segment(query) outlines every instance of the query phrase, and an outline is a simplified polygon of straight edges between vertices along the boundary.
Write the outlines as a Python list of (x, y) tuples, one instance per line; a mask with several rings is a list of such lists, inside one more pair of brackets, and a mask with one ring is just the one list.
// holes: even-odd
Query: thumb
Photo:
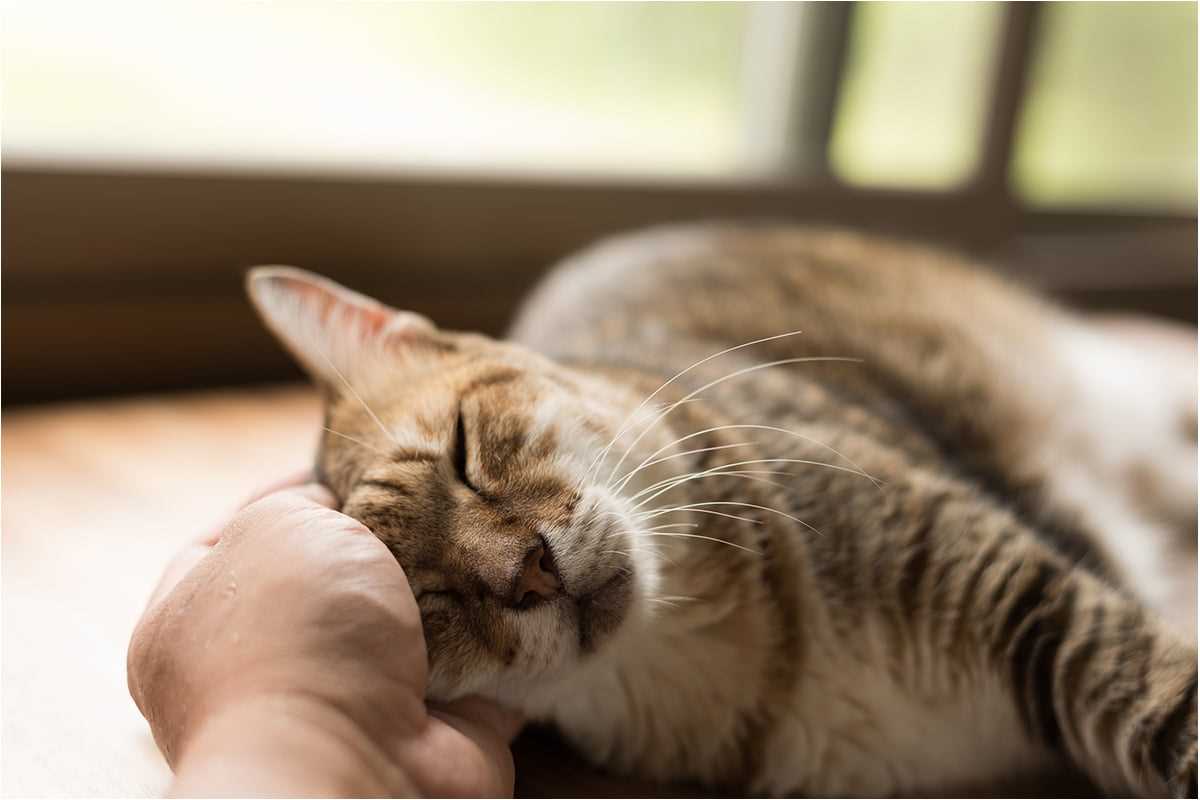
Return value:
[(208, 544), (199, 542), (194, 542), (188, 544), (174, 556), (167, 566), (151, 594), (146, 606), (147, 610), (151, 609), (170, 593), (179, 582), (202, 560), (211, 552), (212, 546)]
[[(524, 723), (520, 716), (489, 701), (476, 697), (469, 697), (447, 705), (430, 707), (429, 716), (440, 721), (446, 726), (440, 730), (448, 734), (452, 731), (462, 738), (439, 736), (441, 743), (431, 743), (434, 750), (443, 750), (447, 758), (454, 758), (460, 765), (460, 770), (454, 774), (438, 776), (431, 786), (433, 795), (454, 796), (473, 794), (480, 796), (512, 796), (515, 776), (513, 759), (509, 744)], [(475, 749), (463, 750), (462, 743), (464, 739)]]
[(511, 742), (524, 726), (526, 720), (518, 713), (479, 696), (470, 696), (447, 704), (431, 705), (429, 709), (430, 714), (443, 720), (466, 733), (471, 734), (465, 728), (469, 727), (481, 732), (485, 732), (506, 743)]

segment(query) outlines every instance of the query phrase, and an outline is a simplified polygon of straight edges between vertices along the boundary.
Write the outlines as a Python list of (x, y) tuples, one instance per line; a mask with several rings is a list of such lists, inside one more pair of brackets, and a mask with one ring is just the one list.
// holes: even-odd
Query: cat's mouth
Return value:
[(631, 603), (634, 588), (632, 576), (627, 572), (618, 572), (600, 586), (586, 595), (577, 599), (578, 615), (579, 645), (581, 653), (585, 655), (593, 653), (601, 642), (620, 626), (626, 615)]
[(605, 491), (588, 491), (577, 506), (574, 518), (566, 531), (549, 532), (545, 539), (560, 568), (564, 593), (570, 601), (570, 614), (575, 624), (579, 657), (586, 657), (597, 653), (633, 614), (643, 587), (646, 560), (635, 557), (641, 552), (633, 533), (635, 527), (620, 500)]

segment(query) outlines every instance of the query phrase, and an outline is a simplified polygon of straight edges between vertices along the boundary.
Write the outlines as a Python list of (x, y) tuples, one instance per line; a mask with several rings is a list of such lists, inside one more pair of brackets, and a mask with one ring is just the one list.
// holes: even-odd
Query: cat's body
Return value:
[[(347, 393), (320, 367), (276, 301), (259, 299), (283, 337), (335, 391), (320, 467), (352, 513), (392, 545), (422, 598), (436, 695), (483, 692), (557, 725), (591, 758), (617, 769), (770, 793), (905, 794), (977, 783), (1069, 759), (1107, 789), (1148, 794), (1195, 791), (1196, 662), (1186, 615), (1174, 631), (1161, 616), (1194, 607), (1195, 551), (1180, 544), (1194, 534), (1196, 494), (1193, 375), (1157, 371), (1075, 316), (936, 252), (835, 232), (710, 227), (670, 229), (606, 243), (565, 264), (532, 298), (515, 326), (513, 340), (552, 359), (430, 331), (402, 337), (404, 389), (380, 373), (378, 353)], [(458, 479), (483, 499), (415, 489), (407, 457), (370, 458), (370, 450), (401, 427), (400, 447), (436, 442), (461, 464)], [(453, 438), (439, 422), (440, 394), (454, 395), (460, 411)], [(420, 339), (439, 342), (437, 355), (412, 355)], [(341, 374), (354, 371), (355, 357), (333, 355)], [(456, 536), (431, 547), (431, 533), (448, 527)], [(388, 421), (373, 426), (363, 402)], [(1191, 560), (1180, 580), (1171, 562)]]

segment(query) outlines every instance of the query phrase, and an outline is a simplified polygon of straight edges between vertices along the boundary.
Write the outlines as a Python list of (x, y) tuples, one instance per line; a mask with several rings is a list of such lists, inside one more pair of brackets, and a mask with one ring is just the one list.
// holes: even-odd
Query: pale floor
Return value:
[(3, 771), (0, 784), (3, 796), (161, 796), (170, 775), (126, 689), (125, 652), (130, 632), (166, 560), (186, 540), (220, 523), (254, 488), (309, 464), (320, 419), (315, 394), (305, 389), (274, 389), (85, 404), (3, 414), (2, 509), (3, 647)]

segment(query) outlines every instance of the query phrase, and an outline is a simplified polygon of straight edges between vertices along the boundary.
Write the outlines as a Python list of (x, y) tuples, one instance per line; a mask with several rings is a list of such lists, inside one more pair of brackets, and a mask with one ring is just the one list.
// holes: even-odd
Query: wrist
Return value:
[(264, 695), (228, 707), (211, 715), (186, 742), (176, 768), (176, 777), (169, 792), (171, 796), (411, 796), (417, 794), (416, 786), (391, 755), (370, 738), (350, 718), (321, 703), (296, 696)]

